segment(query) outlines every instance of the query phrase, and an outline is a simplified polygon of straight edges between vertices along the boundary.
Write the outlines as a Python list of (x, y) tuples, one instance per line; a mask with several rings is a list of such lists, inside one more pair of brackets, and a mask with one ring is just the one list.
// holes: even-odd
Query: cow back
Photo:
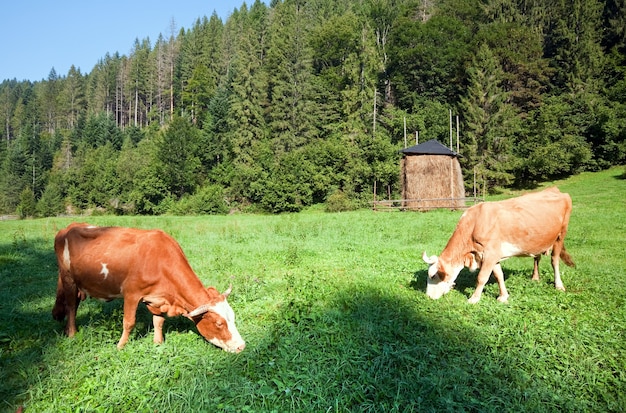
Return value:
[(498, 202), (481, 203), (471, 208), (472, 212), (468, 217), (473, 222), (471, 239), (478, 247), (491, 248), (511, 246), (513, 250), (518, 247), (518, 252), (511, 255), (537, 255), (551, 249), (554, 243), (559, 237), (563, 238), (567, 230), (572, 207), (572, 202), (570, 196), (561, 192), (556, 188), (549, 189)]
[(108, 227), (99, 227), (84, 225), (73, 225), (58, 233), (55, 243), (55, 248), (60, 267), (64, 268), (71, 280), (80, 290), (93, 297), (107, 300), (120, 297), (127, 291), (155, 294), (178, 291), (177, 284), (186, 283), (180, 288), (187, 289), (203, 290), (202, 284), (194, 274), (177, 242), (167, 234), (159, 230), (145, 230), (130, 228)]

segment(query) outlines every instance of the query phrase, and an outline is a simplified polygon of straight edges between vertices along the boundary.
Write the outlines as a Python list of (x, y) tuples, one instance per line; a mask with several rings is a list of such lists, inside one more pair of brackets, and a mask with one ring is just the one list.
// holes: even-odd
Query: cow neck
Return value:
[(471, 244), (473, 228), (473, 224), (468, 219), (465, 213), (461, 218), (455, 230), (444, 249), (440, 255), (439, 260), (444, 262), (453, 267), (458, 267), (463, 265), (465, 255), (472, 250)]
[(215, 304), (219, 299), (220, 295), (218, 291), (213, 287), (204, 288), (200, 282), (200, 288), (194, 290), (194, 294), (190, 294), (188, 300), (189, 306), (188, 311), (191, 311), (201, 306), (209, 304)]
[(205, 288), (200, 280), (190, 266), (186, 272), (187, 276), (183, 276), (179, 274), (171, 278), (178, 281), (173, 284), (170, 293), (176, 297), (179, 306), (183, 308), (188, 312), (193, 310), (203, 305), (215, 303), (218, 301), (220, 294), (214, 287)]

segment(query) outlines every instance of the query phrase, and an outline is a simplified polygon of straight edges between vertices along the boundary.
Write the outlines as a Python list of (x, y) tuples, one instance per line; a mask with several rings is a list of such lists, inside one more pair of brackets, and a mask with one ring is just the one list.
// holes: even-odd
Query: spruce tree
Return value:
[(501, 88), (503, 73), (498, 61), (486, 44), (481, 44), (475, 56), (472, 60), (472, 65), (468, 70), (469, 74), (467, 92), (460, 103), (461, 115), (464, 120), (463, 159), (466, 181), (471, 182), (470, 177), (476, 172), (481, 182), (485, 182), (488, 188), (510, 184), (514, 177), (511, 172), (514, 168), (512, 153), (516, 119), (512, 107), (507, 102), (507, 95)]

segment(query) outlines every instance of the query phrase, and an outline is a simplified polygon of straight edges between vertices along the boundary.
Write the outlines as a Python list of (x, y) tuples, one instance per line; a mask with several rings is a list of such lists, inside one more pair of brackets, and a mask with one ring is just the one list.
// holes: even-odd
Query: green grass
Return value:
[(72, 221), (66, 218), (0, 222), (0, 411), (13, 412), (22, 404), (27, 412), (189, 412), (302, 411), (321, 412), (374, 411), (603, 412), (626, 411), (626, 201), (626, 183), (619, 168), (599, 173), (583, 174), (557, 184), (572, 195), (574, 206), (566, 245), (578, 267), (561, 267), (567, 293), (554, 290), (549, 259), (541, 261), (542, 281), (531, 282), (532, 258), (510, 259), (503, 264), (510, 296), (508, 304), (497, 303), (497, 284), (489, 283), (478, 305), (466, 303), (474, 288), (475, 276), (463, 270), (454, 291), (435, 302), (424, 295), (426, 266), (420, 259), (423, 249), (434, 255), (442, 251), (462, 212), (443, 211), (378, 213), (367, 210), (332, 215), (314, 210), (298, 214), (274, 216), (248, 215), (193, 217), (87, 217), (90, 223), (165, 229), (179, 241), (203, 282), (222, 290), (232, 283), (233, 292), (229, 300), (237, 315), (239, 330), (248, 343), (242, 354), (228, 354), (203, 341), (189, 321), (181, 317), (166, 320), (166, 342), (160, 346), (153, 345), (149, 312), (140, 307), (137, 327), (123, 351), (115, 349), (123, 326), (121, 300), (105, 303), (91, 299), (81, 304), (78, 316), (79, 333), (72, 340), (62, 336), (62, 325), (51, 319), (57, 277), (52, 241), (57, 230)]

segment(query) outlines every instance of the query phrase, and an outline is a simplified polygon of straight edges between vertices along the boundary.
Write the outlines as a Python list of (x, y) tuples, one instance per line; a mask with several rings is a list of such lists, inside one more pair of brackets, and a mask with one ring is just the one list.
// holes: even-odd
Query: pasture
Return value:
[[(73, 220), (66, 218), (0, 222), (0, 411), (14, 412), (21, 405), (25, 412), (288, 412), (412, 412), (469, 411), (504, 412), (617, 412), (626, 410), (626, 185), (622, 168), (596, 173), (585, 173), (557, 183), (561, 191), (570, 193), (574, 204), (566, 246), (578, 267), (561, 266), (566, 292), (555, 291), (549, 259), (541, 260), (541, 282), (531, 282), (532, 258), (513, 258), (502, 263), (511, 296), (507, 305), (497, 302), (497, 285), (491, 282), (477, 306), (466, 303), (475, 286), (475, 275), (463, 270), (453, 291), (436, 302), (425, 297), (426, 267), (420, 253), (440, 254), (462, 212), (375, 212), (368, 210), (330, 214), (315, 208), (299, 214), (183, 217), (88, 217), (88, 223), (164, 229), (177, 239), (203, 283), (222, 290), (234, 285), (229, 301), (237, 316), (237, 325), (248, 346), (241, 354), (228, 354), (205, 342), (194, 330), (193, 323), (182, 317), (166, 320), (164, 345), (153, 345), (150, 314), (140, 305), (137, 326), (123, 351), (115, 349), (122, 329), (122, 300), (105, 303), (90, 299), (81, 304), (77, 318), (79, 333), (71, 340), (62, 335), (63, 326), (51, 318), (57, 275), (52, 243), (56, 231)], [(516, 195), (510, 192), (491, 199)]]

